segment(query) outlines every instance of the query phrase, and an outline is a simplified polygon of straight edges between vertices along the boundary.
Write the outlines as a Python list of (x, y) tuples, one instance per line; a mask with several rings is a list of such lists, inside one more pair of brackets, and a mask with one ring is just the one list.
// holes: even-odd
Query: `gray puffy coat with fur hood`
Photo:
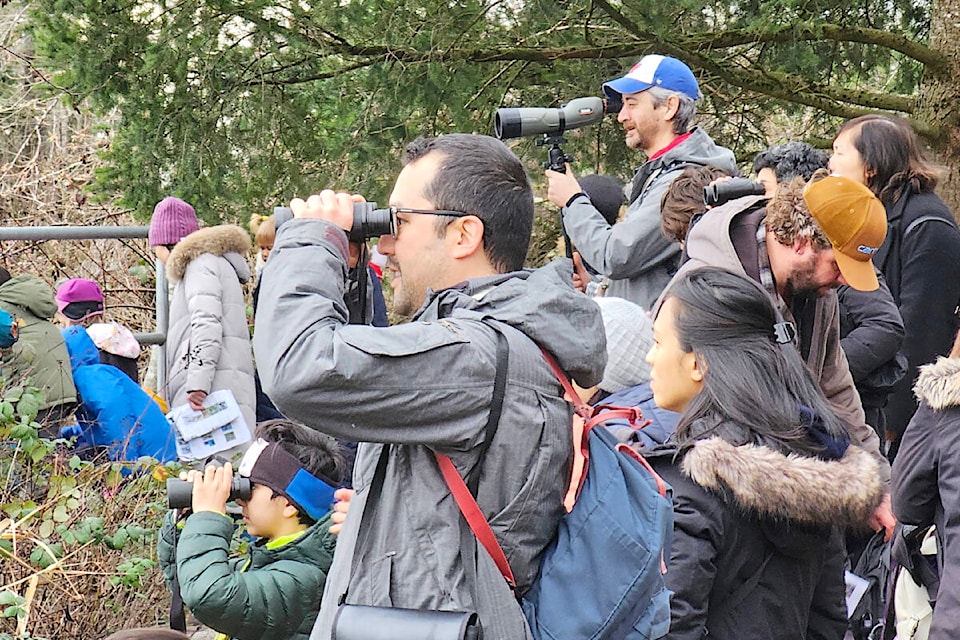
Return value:
[(929, 640), (944, 640), (958, 637), (960, 629), (960, 358), (940, 358), (934, 363), (922, 367), (914, 389), (921, 405), (907, 427), (892, 470), (892, 507), (897, 518), (906, 524), (926, 526), (936, 523), (940, 570), (940, 588), (937, 594)]
[(251, 432), (255, 427), (255, 405), (254, 368), (246, 314), (246, 302), (241, 285), (251, 278), (245, 256), (251, 248), (250, 234), (238, 226), (224, 225), (198, 230), (180, 241), (171, 252), (166, 265), (168, 276), (175, 286), (170, 309), (170, 322), (166, 344), (167, 389), (165, 395), (171, 407), (186, 404), (188, 392), (200, 390), (208, 393), (226, 388), (233, 392)]
[(670, 640), (699, 640), (706, 637), (724, 640), (763, 638), (767, 640), (842, 640), (846, 627), (841, 539), (837, 528), (865, 523), (879, 503), (883, 492), (875, 458), (859, 447), (849, 446), (840, 460), (784, 454), (768, 446), (751, 443), (744, 430), (727, 423), (683, 450), (670, 445), (645, 453), (655, 470), (674, 488), (674, 537), (664, 582), (672, 592)]

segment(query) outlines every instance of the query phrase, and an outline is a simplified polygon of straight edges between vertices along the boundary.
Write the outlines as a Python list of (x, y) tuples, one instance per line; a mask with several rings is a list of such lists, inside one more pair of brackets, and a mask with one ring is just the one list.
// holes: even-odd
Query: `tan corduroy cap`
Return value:
[(808, 186), (804, 193), (804, 199), (813, 217), (833, 247), (836, 260), (841, 273), (850, 286), (860, 291), (874, 291), (879, 285), (871, 258), (878, 251), (886, 236), (887, 222), (884, 206), (867, 187), (853, 180), (838, 176), (829, 176)]

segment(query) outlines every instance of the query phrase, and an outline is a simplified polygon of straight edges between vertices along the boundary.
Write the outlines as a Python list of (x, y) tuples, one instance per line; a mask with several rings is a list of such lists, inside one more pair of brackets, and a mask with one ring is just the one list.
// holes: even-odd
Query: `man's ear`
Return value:
[(458, 219), (448, 227), (448, 238), (452, 245), (452, 258), (468, 258), (483, 250), (483, 239), (484, 223), (476, 216), (470, 215)]
[(679, 104), (680, 100), (678, 96), (671, 94), (661, 106), (665, 109), (664, 114), (664, 121), (671, 121), (676, 115), (679, 108)]
[(794, 241), (792, 246), (794, 253), (801, 256), (806, 254), (812, 249), (813, 245), (812, 241), (808, 238), (799, 238)]

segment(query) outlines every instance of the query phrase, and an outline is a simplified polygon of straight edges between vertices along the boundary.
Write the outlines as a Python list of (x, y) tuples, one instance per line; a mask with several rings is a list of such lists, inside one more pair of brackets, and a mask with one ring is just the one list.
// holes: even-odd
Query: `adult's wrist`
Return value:
[(584, 197), (588, 197), (586, 193), (581, 191), (574, 194), (569, 198), (564, 206), (565, 208), (569, 208), (575, 200), (582, 196)]

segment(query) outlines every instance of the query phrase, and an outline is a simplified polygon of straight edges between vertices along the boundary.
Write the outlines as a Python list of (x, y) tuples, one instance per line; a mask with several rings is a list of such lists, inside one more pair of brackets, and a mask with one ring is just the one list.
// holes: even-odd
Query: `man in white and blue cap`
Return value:
[(731, 173), (736, 170), (733, 152), (716, 145), (702, 129), (691, 126), (699, 96), (698, 82), (690, 68), (678, 59), (661, 55), (647, 55), (634, 65), (626, 75), (603, 84), (603, 91), (609, 99), (623, 103), (617, 118), (624, 129), (626, 146), (643, 152), (648, 159), (636, 172), (627, 192), (629, 205), (623, 220), (613, 225), (604, 220), (569, 169), (565, 174), (547, 170), (549, 200), (561, 208), (565, 231), (586, 262), (598, 269), (607, 281), (607, 295), (622, 297), (649, 310), (669, 281), (678, 264), (680, 249), (678, 244), (663, 237), (660, 230), (660, 201), (669, 184), (686, 167), (692, 165), (713, 165)]

